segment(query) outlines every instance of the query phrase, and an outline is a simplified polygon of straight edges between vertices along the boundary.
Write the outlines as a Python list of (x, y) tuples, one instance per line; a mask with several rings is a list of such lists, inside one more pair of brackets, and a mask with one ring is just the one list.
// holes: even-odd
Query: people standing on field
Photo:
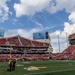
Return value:
[(16, 61), (15, 59), (12, 60), (11, 58), (8, 63), (8, 67), (7, 71), (15, 71), (15, 67)]
[(13, 59), (12, 64), (12, 71), (15, 71), (15, 67), (16, 61), (17, 60)]
[(7, 71), (12, 71), (12, 59), (10, 59), (8, 63), (8, 67)]

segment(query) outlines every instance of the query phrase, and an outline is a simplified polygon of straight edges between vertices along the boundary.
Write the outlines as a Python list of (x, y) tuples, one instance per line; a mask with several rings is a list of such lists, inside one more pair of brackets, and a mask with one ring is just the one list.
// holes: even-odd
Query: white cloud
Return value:
[(33, 29), (31, 31), (22, 29), (13, 29), (11, 30), (7, 30), (5, 33), (5, 37), (15, 36), (18, 35), (28, 38), (32, 38), (33, 31), (34, 32), (39, 30)]
[(29, 15), (27, 16), (33, 15), (37, 12), (41, 12), (42, 11), (49, 5), (50, 0), (20, 0), (20, 3), (17, 4), (17, 3), (14, 4), (14, 8), (16, 12), (16, 16), (19, 17), (23, 15)]
[(73, 11), (69, 17), (69, 20), (73, 23), (75, 23), (75, 11), (74, 12)]
[(32, 40), (33, 36), (33, 33), (37, 32), (41, 31), (39, 32), (46, 30), (46, 29), (37, 28), (33, 28), (33, 29), (28, 30), (30, 29), (14, 29), (10, 30), (10, 29), (5, 32), (5, 37), (13, 36), (18, 35), (20, 35), (27, 38), (31, 38)]
[(64, 10), (68, 13), (70, 13), (74, 11), (75, 11), (75, 0), (55, 0), (55, 2), (52, 2), (48, 10), (49, 10), (50, 13), (55, 13), (59, 11)]
[(6, 2), (10, 0), (0, 0), (0, 21), (2, 22), (8, 19), (8, 18), (10, 11), (9, 13), (9, 8), (6, 3)]
[(51, 13), (55, 13), (59, 11), (65, 10), (67, 13), (71, 13), (71, 12), (75, 11), (75, 0), (68, 0), (70, 1), (66, 0), (20, 0), (20, 3), (16, 3), (14, 4), (14, 8), (16, 12), (16, 17), (19, 17), (25, 15), (30, 16), (34, 15), (34, 14), (39, 12), (46, 11)]

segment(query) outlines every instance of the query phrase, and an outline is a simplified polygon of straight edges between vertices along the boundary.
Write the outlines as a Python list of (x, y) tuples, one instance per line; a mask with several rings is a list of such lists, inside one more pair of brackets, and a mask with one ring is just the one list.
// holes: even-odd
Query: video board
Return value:
[(46, 33), (42, 32), (36, 32), (38, 33), (33, 33), (33, 39), (46, 39)]
[(4, 29), (1, 29), (0, 27), (0, 37), (4, 37)]

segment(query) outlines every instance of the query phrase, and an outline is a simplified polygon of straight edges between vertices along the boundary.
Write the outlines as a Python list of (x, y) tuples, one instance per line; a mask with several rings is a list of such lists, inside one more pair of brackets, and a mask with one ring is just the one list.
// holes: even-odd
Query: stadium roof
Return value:
[(68, 36), (70, 37), (67, 38), (71, 38), (75, 36), (75, 33), (74, 33)]
[(0, 46), (14, 46), (21, 47), (19, 46), (30, 47), (48, 47), (50, 44), (46, 42), (41, 42), (33, 40), (28, 39), (20, 36), (12, 36), (14, 37), (1, 38), (0, 39)]

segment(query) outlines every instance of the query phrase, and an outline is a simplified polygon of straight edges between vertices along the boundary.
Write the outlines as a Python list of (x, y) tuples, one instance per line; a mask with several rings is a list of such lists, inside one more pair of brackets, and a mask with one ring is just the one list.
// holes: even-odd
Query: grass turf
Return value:
[[(75, 61), (74, 60), (68, 61), (70, 60), (66, 61), (68, 60), (63, 61), (65, 60), (53, 61), (55, 60), (51, 61), (47, 60), (49, 61), (36, 61), (22, 62), (17, 62), (16, 65), (24, 65), (22, 66), (16, 66), (16, 70), (11, 72), (6, 71), (7, 67), (8, 67), (8, 63), (4, 62), (2, 63), (1, 61), (0, 66), (0, 75), (75, 75)], [(47, 67), (45, 68), (39, 68), (39, 70), (29, 71), (23, 68), (26, 68), (24, 67), (29, 68), (27, 67), (32, 66), (43, 67)]]

